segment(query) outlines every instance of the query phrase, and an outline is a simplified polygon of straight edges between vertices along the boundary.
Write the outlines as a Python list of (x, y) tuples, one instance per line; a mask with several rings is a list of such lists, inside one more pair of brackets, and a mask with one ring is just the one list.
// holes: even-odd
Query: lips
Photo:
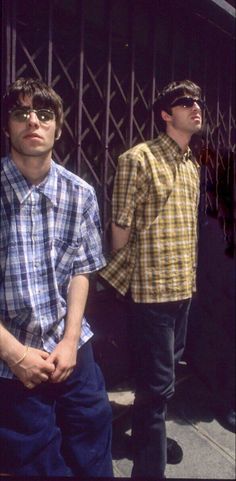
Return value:
[(24, 137), (24, 138), (35, 139), (42, 139), (42, 137), (35, 133), (28, 133), (30, 134), (26, 134)]

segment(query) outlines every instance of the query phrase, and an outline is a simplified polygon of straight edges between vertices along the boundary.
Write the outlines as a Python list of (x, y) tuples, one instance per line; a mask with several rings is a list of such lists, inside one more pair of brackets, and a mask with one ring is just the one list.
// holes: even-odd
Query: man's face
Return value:
[[(11, 149), (22, 156), (37, 157), (44, 157), (51, 153), (55, 140), (56, 124), (55, 115), (52, 115), (50, 119), (45, 121), (43, 117), (39, 119), (35, 111), (29, 113), (29, 115), (23, 120), (14, 115), (14, 110), (13, 113), (9, 115), (8, 132), (11, 143)], [(32, 97), (20, 98), (20, 107), (32, 109)]]
[(176, 130), (183, 133), (187, 133), (188, 135), (192, 135), (200, 130), (202, 126), (202, 107), (201, 102), (194, 98), (189, 96), (185, 96), (175, 100), (172, 104), (171, 109), (171, 114), (168, 119), (168, 122), (171, 127)]

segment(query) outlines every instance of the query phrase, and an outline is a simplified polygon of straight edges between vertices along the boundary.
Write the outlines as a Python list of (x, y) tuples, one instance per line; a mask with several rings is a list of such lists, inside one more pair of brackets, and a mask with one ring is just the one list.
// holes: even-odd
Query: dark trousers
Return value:
[(136, 387), (134, 404), (133, 408), (132, 433), (134, 464), (131, 477), (148, 477), (163, 478), (166, 464), (166, 436), (165, 417), (167, 400), (174, 394), (175, 374), (175, 364), (180, 360), (184, 350), (186, 337), (188, 314), (191, 300), (190, 299), (182, 301), (148, 304), (130, 302), (131, 324), (131, 337)]
[(91, 343), (87, 342), (79, 351), (77, 365), (73, 372), (67, 380), (58, 384), (45, 383), (32, 390), (27, 389), (17, 380), (0, 379), (0, 472), (21, 476), (74, 476), (97, 477), (112, 477), (111, 440), (111, 428), (112, 414), (100, 369), (94, 362)]

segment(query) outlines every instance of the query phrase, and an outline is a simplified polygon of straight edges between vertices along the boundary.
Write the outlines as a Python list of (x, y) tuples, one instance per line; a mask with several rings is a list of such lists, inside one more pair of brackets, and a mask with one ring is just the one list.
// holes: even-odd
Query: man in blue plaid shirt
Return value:
[(111, 445), (111, 412), (101, 372), (94, 361), (90, 341), (92, 333), (84, 315), (89, 285), (89, 274), (105, 266), (100, 237), (100, 223), (97, 202), (93, 188), (77, 176), (55, 163), (51, 157), (54, 143), (61, 135), (63, 119), (62, 101), (55, 91), (39, 80), (21, 78), (10, 85), (4, 98), (5, 131), (10, 141), (10, 155), (3, 159), (1, 169), (1, 234), (0, 259), (0, 473), (21, 476), (112, 476)]

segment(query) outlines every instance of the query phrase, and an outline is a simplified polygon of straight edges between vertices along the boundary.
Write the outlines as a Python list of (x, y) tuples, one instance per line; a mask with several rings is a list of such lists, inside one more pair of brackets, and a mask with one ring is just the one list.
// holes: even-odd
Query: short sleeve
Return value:
[(98, 206), (96, 196), (94, 190), (91, 188), (85, 201), (83, 214), (80, 226), (80, 238), (81, 240), (79, 248), (73, 264), (73, 269), (72, 276), (81, 273), (90, 273), (98, 270), (105, 266), (106, 264), (102, 249), (102, 243), (101, 239), (102, 233)]
[(114, 185), (112, 203), (112, 221), (121, 227), (129, 227), (131, 226), (135, 211), (139, 204), (145, 201), (149, 188), (149, 184), (144, 153), (131, 150), (119, 157), (115, 178)]

